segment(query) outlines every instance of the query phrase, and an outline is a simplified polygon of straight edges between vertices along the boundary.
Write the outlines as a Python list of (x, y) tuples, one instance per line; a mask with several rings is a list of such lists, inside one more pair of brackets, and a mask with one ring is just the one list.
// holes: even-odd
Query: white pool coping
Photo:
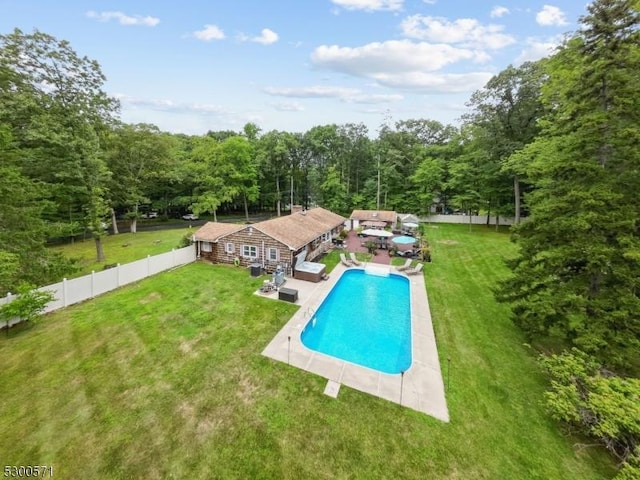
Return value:
[[(276, 335), (263, 351), (263, 355), (321, 376), (345, 386), (376, 396), (429, 415), (445, 422), (449, 422), (449, 416), (435, 338), (423, 274), (407, 276), (410, 284), (412, 334), (412, 366), (403, 374), (387, 374), (342, 360), (308, 349), (300, 340), (301, 333), (308, 321), (347, 268), (340, 263), (332, 271), (328, 280), (317, 283), (288, 279), (285, 286), (298, 290), (300, 308)], [(272, 293), (269, 298), (277, 299), (277, 293)]]

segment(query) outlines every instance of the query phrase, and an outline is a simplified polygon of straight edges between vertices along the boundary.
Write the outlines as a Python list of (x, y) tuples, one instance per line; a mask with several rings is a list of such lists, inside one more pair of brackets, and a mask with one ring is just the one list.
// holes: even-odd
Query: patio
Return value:
[[(359, 237), (355, 231), (351, 229), (344, 241), (345, 249), (350, 252), (363, 253), (368, 253), (367, 248), (361, 244), (369, 240), (374, 240), (375, 237)], [(376, 255), (371, 259), (371, 263), (386, 265), (391, 264), (390, 248), (394, 245), (398, 247), (398, 250), (404, 251), (412, 249), (412, 244), (406, 244), (404, 245), (400, 244), (396, 245), (392, 244), (391, 237), (387, 239), (388, 249), (377, 249)]]

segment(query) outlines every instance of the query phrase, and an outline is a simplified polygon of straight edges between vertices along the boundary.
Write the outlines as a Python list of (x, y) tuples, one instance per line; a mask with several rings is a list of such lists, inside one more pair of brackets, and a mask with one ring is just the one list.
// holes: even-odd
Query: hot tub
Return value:
[(326, 265), (320, 263), (304, 261), (297, 265), (294, 271), (294, 278), (307, 281), (314, 282), (316, 283), (320, 281), (325, 273)]

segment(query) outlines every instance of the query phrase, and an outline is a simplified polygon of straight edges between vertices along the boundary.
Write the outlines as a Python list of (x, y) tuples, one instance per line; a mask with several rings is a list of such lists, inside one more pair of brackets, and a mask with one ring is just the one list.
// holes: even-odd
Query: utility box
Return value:
[(262, 269), (261, 264), (257, 263), (255, 263), (250, 265), (250, 269), (251, 277), (260, 277), (262, 273)]

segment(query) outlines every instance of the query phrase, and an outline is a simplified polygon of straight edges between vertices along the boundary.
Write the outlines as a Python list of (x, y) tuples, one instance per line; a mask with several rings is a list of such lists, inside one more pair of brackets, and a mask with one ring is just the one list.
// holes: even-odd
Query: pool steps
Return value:
[(390, 275), (390, 269), (387, 267), (374, 265), (372, 264), (367, 264), (364, 269), (365, 273), (372, 275), (387, 277)]

